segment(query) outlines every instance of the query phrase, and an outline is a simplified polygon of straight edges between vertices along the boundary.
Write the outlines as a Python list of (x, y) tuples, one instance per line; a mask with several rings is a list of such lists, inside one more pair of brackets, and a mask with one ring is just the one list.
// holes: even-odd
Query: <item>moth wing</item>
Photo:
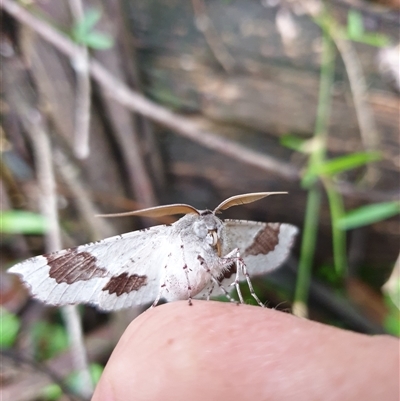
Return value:
[[(298, 230), (295, 226), (283, 223), (268, 223), (240, 220), (224, 220), (224, 231), (222, 247), (222, 255), (225, 255), (235, 248), (239, 248), (240, 254), (246, 265), (247, 271), (250, 276), (258, 275), (267, 273), (277, 268), (285, 261), (289, 254)], [(224, 286), (228, 285), (234, 281), (234, 273), (231, 277), (227, 277), (221, 282)]]
[(161, 267), (168, 249), (165, 245), (168, 226), (156, 226), (149, 229), (135, 231), (105, 239), (100, 241), (31, 258), (12, 267), (7, 271), (20, 275), (23, 280), (29, 287), (33, 296), (48, 304), (55, 305), (61, 305), (83, 303), (93, 304), (104, 310), (114, 310), (137, 305), (148, 304), (155, 299), (159, 291)]

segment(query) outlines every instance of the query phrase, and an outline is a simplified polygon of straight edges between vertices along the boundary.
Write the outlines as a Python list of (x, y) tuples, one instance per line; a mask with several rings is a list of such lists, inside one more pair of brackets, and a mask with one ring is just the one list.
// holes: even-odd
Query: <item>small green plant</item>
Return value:
[(338, 175), (345, 172), (362, 166), (371, 162), (380, 160), (381, 158), (380, 154), (376, 152), (356, 152), (328, 160), (325, 160), (320, 163), (311, 165), (303, 176), (302, 181), (302, 186), (307, 188), (310, 185), (319, 179), (323, 179), (329, 177), (333, 178)]
[(367, 205), (353, 210), (346, 213), (338, 222), (338, 227), (344, 230), (352, 229), (363, 226), (368, 225), (387, 219), (396, 215), (400, 213), (400, 201), (394, 201), (392, 202), (386, 202)]
[(41, 392), (41, 395), (45, 401), (55, 401), (59, 399), (63, 396), (63, 391), (61, 387), (57, 384), (55, 382), (44, 387)]
[(376, 32), (366, 32), (364, 26), (362, 15), (358, 11), (354, 10), (349, 10), (347, 18), (347, 25), (346, 38), (349, 40), (363, 43), (371, 46), (380, 47), (384, 47), (389, 45), (389, 40), (387, 36)]
[(7, 234), (34, 234), (38, 235), (46, 233), (48, 229), (48, 225), (46, 219), (42, 215), (35, 213), (27, 211), (17, 210), (11, 210), (9, 211), (5, 211), (0, 213), (0, 233)]
[[(303, 316), (307, 316), (307, 301), (312, 267), (316, 249), (319, 216), (323, 191), (327, 194), (332, 224), (332, 230), (334, 269), (334, 274), (330, 275), (331, 281), (339, 284), (345, 276), (347, 268), (346, 230), (379, 221), (399, 213), (399, 202), (390, 202), (365, 206), (354, 211), (346, 212), (344, 206), (343, 199), (337, 187), (337, 177), (347, 171), (381, 160), (377, 152), (356, 152), (331, 159), (327, 159), (327, 144), (335, 69), (335, 59), (336, 51), (333, 38), (340, 36), (345, 39), (357, 41), (376, 46), (382, 46), (388, 43), (386, 37), (378, 34), (365, 32), (361, 15), (355, 11), (349, 13), (347, 30), (338, 24), (326, 8), (315, 21), (322, 29), (323, 47), (321, 64), (319, 96), (314, 132), (313, 137), (305, 139), (291, 135), (285, 135), (281, 140), (282, 145), (308, 156), (307, 166), (302, 175), (302, 187), (308, 191), (300, 255), (298, 275), (293, 307), (294, 313)], [(327, 272), (325, 268), (325, 277)]]
[[(59, 399), (63, 396), (63, 391), (61, 387), (57, 384), (53, 383), (43, 388), (42, 393), (42, 397), (47, 401), (55, 401)], [(80, 375), (76, 372), (72, 372), (66, 380), (66, 386), (74, 393), (79, 393), (79, 391), (82, 387), (80, 381)], [(104, 369), (102, 365), (96, 363), (92, 363), (89, 367), (92, 380), (94, 384), (97, 384)]]
[(32, 335), (33, 341), (35, 348), (35, 352), (38, 360), (45, 360), (50, 358), (54, 356), (67, 349), (69, 343), (67, 334), (63, 326), (57, 324), (53, 324), (46, 322), (42, 321), (35, 324), (32, 329)]
[(97, 31), (93, 29), (101, 17), (101, 11), (96, 9), (89, 9), (84, 15), (83, 19), (76, 22), (72, 29), (71, 35), (73, 40), (77, 43), (95, 49), (102, 50), (110, 48), (113, 46), (113, 39), (108, 35), (104, 33)]
[[(388, 309), (388, 313), (385, 318), (384, 325), (385, 328), (387, 332), (398, 337), (400, 337), (400, 311), (396, 305), (394, 304), (389, 296), (385, 296), (385, 303)], [(400, 280), (399, 282), (399, 288), (398, 296), (399, 298), (400, 290)]]
[(4, 308), (0, 308), (0, 348), (8, 348), (12, 347), (16, 340), (18, 332), (20, 328), (20, 321), (18, 317), (14, 314), (9, 312)]

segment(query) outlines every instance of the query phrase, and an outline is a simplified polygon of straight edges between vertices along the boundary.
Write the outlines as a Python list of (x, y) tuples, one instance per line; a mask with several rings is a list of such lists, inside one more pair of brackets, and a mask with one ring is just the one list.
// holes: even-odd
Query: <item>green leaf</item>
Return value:
[(281, 137), (280, 142), (282, 145), (289, 148), (305, 154), (310, 154), (316, 152), (320, 150), (322, 145), (323, 145), (319, 137), (315, 137), (308, 139), (301, 138), (297, 136), (293, 135), (285, 135)]
[(113, 39), (109, 35), (93, 30), (94, 27), (101, 17), (101, 11), (97, 9), (89, 9), (84, 15), (83, 19), (77, 22), (72, 29), (72, 36), (75, 41), (79, 44), (87, 46), (96, 49), (100, 49), (100, 50), (109, 48), (113, 46)]
[(342, 276), (335, 270), (335, 266), (327, 264), (324, 264), (320, 266), (316, 272), (317, 276), (322, 278), (324, 281), (328, 282), (333, 286), (339, 287), (342, 283)]
[(0, 348), (10, 348), (14, 343), (17, 337), (18, 332), (20, 327), (20, 322), (19, 318), (15, 315), (2, 308), (0, 310)]
[(384, 322), (384, 326), (387, 332), (398, 337), (400, 337), (400, 316), (398, 311), (393, 310), (386, 316), (385, 317)]
[(81, 38), (87, 35), (94, 27), (96, 23), (100, 20), (101, 16), (101, 11), (97, 9), (90, 9), (86, 11), (82, 19), (75, 24), (72, 31), (74, 39), (80, 42)]
[[(83, 385), (82, 380), (81, 382), (82, 376), (76, 370), (69, 375), (67, 382), (69, 386), (74, 392), (79, 393), (80, 393)], [(93, 363), (89, 365), (89, 368), (90, 374), (93, 384), (97, 384), (104, 369), (102, 365), (94, 363)]]
[(371, 162), (376, 161), (381, 159), (380, 153), (374, 152), (360, 152), (358, 153), (354, 153), (326, 161), (316, 166), (311, 169), (310, 174), (322, 176), (333, 176), (340, 173), (359, 167)]
[(351, 211), (347, 213), (344, 217), (338, 220), (337, 226), (342, 229), (351, 229), (371, 224), (394, 216), (400, 213), (400, 202), (394, 201), (392, 202), (386, 202), (368, 205), (359, 208)]
[[(50, 384), (43, 388), (42, 393), (42, 397), (47, 401), (53, 401), (57, 400), (62, 397), (63, 392), (59, 385), (55, 384)], [(78, 372), (75, 371), (67, 376), (66, 383), (67, 387), (71, 389), (74, 393), (80, 393), (82, 389), (81, 377)], [(89, 365), (90, 375), (93, 383), (97, 384), (103, 372), (104, 368), (101, 364), (93, 363)]]
[(86, 36), (82, 37), (82, 39), (80, 43), (85, 45), (91, 48), (96, 49), (102, 50), (110, 48), (113, 46), (114, 42), (111, 36), (110, 35), (101, 33), (101, 32), (94, 31), (89, 33)]
[(36, 353), (40, 359), (47, 359), (52, 357), (67, 349), (69, 343), (67, 334), (64, 328), (60, 325), (47, 323), (48, 322), (37, 322), (33, 327), (32, 331), (32, 335)]
[(387, 46), (390, 42), (389, 38), (385, 35), (377, 32), (365, 32), (364, 27), (362, 15), (358, 12), (354, 10), (350, 10), (348, 14), (347, 29), (347, 39), (377, 47), (382, 47)]
[(374, 152), (360, 152), (358, 153), (354, 153), (336, 158), (325, 162), (320, 167), (319, 173), (322, 175), (326, 175), (331, 176), (359, 167), (368, 163), (376, 161), (381, 159), (380, 153)]
[(384, 320), (384, 326), (387, 332), (400, 338), (400, 311), (398, 307), (398, 301), (397, 305), (393, 302), (393, 298), (386, 293), (384, 298), (387, 308), (388, 312)]
[(42, 388), (41, 393), (41, 397), (47, 401), (55, 401), (61, 398), (63, 394), (63, 391), (60, 386), (54, 383), (52, 383)]
[(362, 16), (359, 12), (354, 10), (350, 10), (348, 13), (347, 20), (347, 34), (349, 39), (352, 40), (357, 40), (364, 35), (364, 25)]
[(377, 47), (385, 47), (389, 45), (390, 43), (388, 36), (376, 32), (372, 32), (370, 33), (366, 33), (360, 38), (356, 41), (372, 46)]
[(281, 145), (293, 150), (300, 151), (298, 152), (303, 152), (302, 148), (304, 144), (307, 140), (304, 139), (294, 135), (285, 135), (280, 138), (280, 143)]
[(103, 372), (104, 368), (102, 365), (96, 363), (92, 363), (91, 365), (90, 363), (90, 373), (94, 384), (96, 384), (98, 383)]
[(26, 211), (15, 210), (0, 212), (0, 232), (8, 234), (43, 234), (47, 232), (48, 228), (47, 222), (45, 218), (41, 215), (34, 213)]
[(400, 312), (400, 276), (398, 273), (397, 261), (396, 263), (390, 277), (386, 283), (382, 287), (383, 292), (385, 295), (385, 301), (388, 305), (391, 309), (391, 307), (395, 308)]

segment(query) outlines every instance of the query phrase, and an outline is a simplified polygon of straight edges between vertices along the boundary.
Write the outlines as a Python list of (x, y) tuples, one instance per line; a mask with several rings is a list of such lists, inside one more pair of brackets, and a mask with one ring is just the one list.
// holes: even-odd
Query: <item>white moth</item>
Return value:
[(282, 194), (282, 192), (262, 192), (234, 196), (224, 201), (212, 211), (208, 210), (200, 211), (189, 205), (177, 204), (162, 206), (125, 213), (102, 216), (110, 217), (131, 215), (153, 217), (178, 214), (186, 214), (172, 225), (161, 225), (112, 237), (99, 241), (31, 258), (12, 267), (7, 271), (20, 275), (30, 289), (33, 296), (48, 304), (57, 305), (88, 303), (108, 311), (153, 303), (153, 307), (162, 299), (169, 301), (188, 299), (190, 305), (192, 297), (209, 297), (223, 292), (231, 299), (226, 288), (236, 286), (240, 301), (244, 303), (238, 284), (240, 280), (246, 280), (254, 298), (262, 305), (253, 290), (249, 276), (263, 274), (279, 266), (287, 257), (298, 229), (290, 224), (256, 222), (240, 220), (221, 220), (215, 214), (236, 205), (249, 203), (273, 194)]

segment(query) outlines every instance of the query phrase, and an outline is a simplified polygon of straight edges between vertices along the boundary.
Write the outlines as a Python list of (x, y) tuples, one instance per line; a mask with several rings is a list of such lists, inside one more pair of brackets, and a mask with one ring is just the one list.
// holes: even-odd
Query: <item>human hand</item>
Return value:
[(110, 358), (91, 401), (190, 400), (230, 400), (364, 400), (399, 400), (399, 340), (386, 336), (369, 336), (342, 330), (266, 308), (208, 301), (194, 301), (191, 307), (184, 301), (162, 305), (147, 311), (134, 320), (126, 330)]

